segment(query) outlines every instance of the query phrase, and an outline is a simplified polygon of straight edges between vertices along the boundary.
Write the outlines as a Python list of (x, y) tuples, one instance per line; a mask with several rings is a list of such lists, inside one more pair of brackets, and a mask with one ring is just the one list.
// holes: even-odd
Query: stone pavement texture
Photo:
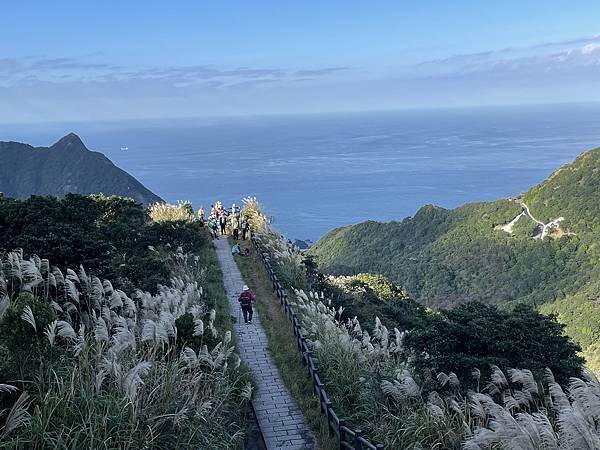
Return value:
[[(233, 258), (227, 239), (222, 238), (214, 241), (219, 261), (223, 274), (225, 290), (228, 296), (232, 313), (236, 317), (235, 330), (237, 335), (239, 352), (243, 361), (247, 364), (254, 374), (257, 384), (257, 388), (253, 402), (259, 425), (268, 450), (283, 449), (313, 450), (317, 448), (313, 437), (306, 424), (302, 414), (285, 386), (267, 349), (267, 337), (260, 323), (258, 315), (255, 310), (252, 324), (245, 324), (237, 299), (245, 283)], [(257, 298), (257, 303), (262, 299)]]

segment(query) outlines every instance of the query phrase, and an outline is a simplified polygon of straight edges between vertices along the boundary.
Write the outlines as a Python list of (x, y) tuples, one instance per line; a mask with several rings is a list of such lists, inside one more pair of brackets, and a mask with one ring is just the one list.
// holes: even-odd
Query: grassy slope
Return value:
[(451, 211), (427, 205), (412, 218), (386, 224), (369, 222), (334, 230), (319, 241), (311, 251), (325, 271), (335, 273), (379, 272), (405, 287), (413, 297), (425, 304), (440, 307), (450, 307), (466, 300), (479, 300), (487, 303), (502, 304), (513, 302), (527, 302), (543, 306), (542, 311), (555, 313), (568, 325), (567, 332), (583, 346), (589, 361), (596, 359), (595, 338), (600, 335), (600, 310), (593, 302), (600, 274), (597, 242), (600, 235), (600, 203), (597, 198), (600, 188), (600, 148), (581, 154), (572, 164), (560, 169), (545, 181), (523, 195), (523, 199), (538, 220), (548, 221), (562, 216), (566, 219), (560, 224), (564, 230), (576, 234), (542, 241), (531, 239), (531, 220), (519, 221), (512, 236), (495, 228), (514, 218), (522, 210), (517, 202), (506, 200), (469, 204)]
[(256, 295), (257, 299), (256, 308), (268, 338), (268, 348), (290, 393), (302, 411), (310, 428), (316, 437), (320, 448), (324, 450), (336, 448), (334, 442), (328, 435), (326, 425), (320, 414), (318, 400), (314, 397), (312, 383), (308, 377), (306, 369), (301, 362), (292, 328), (287, 318), (281, 309), (279, 301), (273, 292), (269, 277), (260, 259), (249, 241), (240, 241), (242, 249), (250, 248), (252, 254), (248, 257), (236, 257), (236, 262), (242, 274), (243, 278)]

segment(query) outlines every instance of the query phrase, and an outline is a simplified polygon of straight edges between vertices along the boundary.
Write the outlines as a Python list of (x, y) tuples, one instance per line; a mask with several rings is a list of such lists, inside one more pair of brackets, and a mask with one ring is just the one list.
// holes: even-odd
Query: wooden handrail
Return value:
[(307, 344), (302, 327), (295, 311), (288, 299), (287, 292), (281, 284), (271, 264), (269, 254), (252, 235), (251, 240), (257, 252), (260, 256), (272, 282), (273, 289), (292, 326), (294, 334), (297, 338), (298, 348), (302, 357), (302, 362), (306, 366), (313, 383), (313, 392), (318, 399), (321, 412), (326, 415), (328, 429), (331, 435), (337, 438), (340, 449), (357, 450), (384, 450), (384, 444), (374, 443), (361, 434), (361, 430), (353, 430), (347, 426), (345, 420), (339, 417), (333, 408), (330, 398), (320, 377), (318, 368)]

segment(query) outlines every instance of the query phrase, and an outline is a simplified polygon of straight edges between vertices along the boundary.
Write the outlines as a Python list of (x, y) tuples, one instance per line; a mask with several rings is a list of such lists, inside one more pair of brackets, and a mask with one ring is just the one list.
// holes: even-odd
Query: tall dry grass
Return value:
[(149, 206), (149, 214), (151, 219), (156, 222), (183, 221), (193, 222), (195, 219), (193, 207), (189, 201), (178, 201), (177, 205), (166, 203), (156, 203)]
[[(54, 311), (58, 318), (41, 329), (30, 306), (26, 306), (17, 312), (32, 334), (41, 337), (37, 345), (46, 352), (60, 349), (59, 358), (44, 361), (25, 383), (7, 383), (0, 385), (0, 396), (23, 392), (16, 402), (1, 414), (3, 448), (236, 448), (244, 436), (239, 409), (250, 399), (252, 388), (248, 372), (241, 367), (232, 342), (231, 331), (218, 329), (216, 311), (208, 306), (208, 300), (201, 286), (204, 270), (198, 257), (177, 252), (170, 257), (174, 276), (169, 286), (159, 286), (157, 295), (139, 290), (130, 296), (112, 286), (109, 280), (101, 280), (82, 269), (62, 271), (36, 256), (25, 260), (21, 252), (10, 253), (0, 266), (0, 320), (21, 306), (13, 300), (23, 293), (29, 293)], [(189, 316), (194, 322), (193, 345), (178, 338), (178, 319)]]

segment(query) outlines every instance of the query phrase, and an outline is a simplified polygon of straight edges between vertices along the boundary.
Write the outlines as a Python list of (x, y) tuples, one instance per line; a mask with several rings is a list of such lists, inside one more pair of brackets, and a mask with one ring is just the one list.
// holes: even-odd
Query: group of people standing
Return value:
[[(198, 220), (203, 224), (207, 221), (213, 239), (219, 239), (219, 236), (227, 236), (228, 230), (236, 241), (240, 239), (247, 240), (249, 236), (250, 225), (247, 217), (242, 214), (241, 208), (233, 204), (230, 210), (225, 209), (221, 202), (217, 201), (211, 208), (209, 217), (205, 220), (205, 211), (202, 205), (198, 210)], [(248, 324), (252, 324), (253, 312), (253, 305), (256, 299), (254, 294), (247, 285), (244, 285), (238, 299), (243, 315), (244, 323)], [(250, 250), (246, 248), (243, 254), (238, 242), (232, 247), (232, 255), (248, 255)]]
[[(219, 239), (219, 236), (226, 236), (230, 233), (235, 241), (241, 239), (245, 240), (248, 238), (250, 226), (247, 218), (241, 213), (241, 208), (233, 204), (230, 210), (226, 209), (219, 200), (211, 207), (210, 215), (207, 220), (209, 228), (214, 239)], [(204, 220), (204, 211), (201, 207), (202, 213), (202, 220)]]

